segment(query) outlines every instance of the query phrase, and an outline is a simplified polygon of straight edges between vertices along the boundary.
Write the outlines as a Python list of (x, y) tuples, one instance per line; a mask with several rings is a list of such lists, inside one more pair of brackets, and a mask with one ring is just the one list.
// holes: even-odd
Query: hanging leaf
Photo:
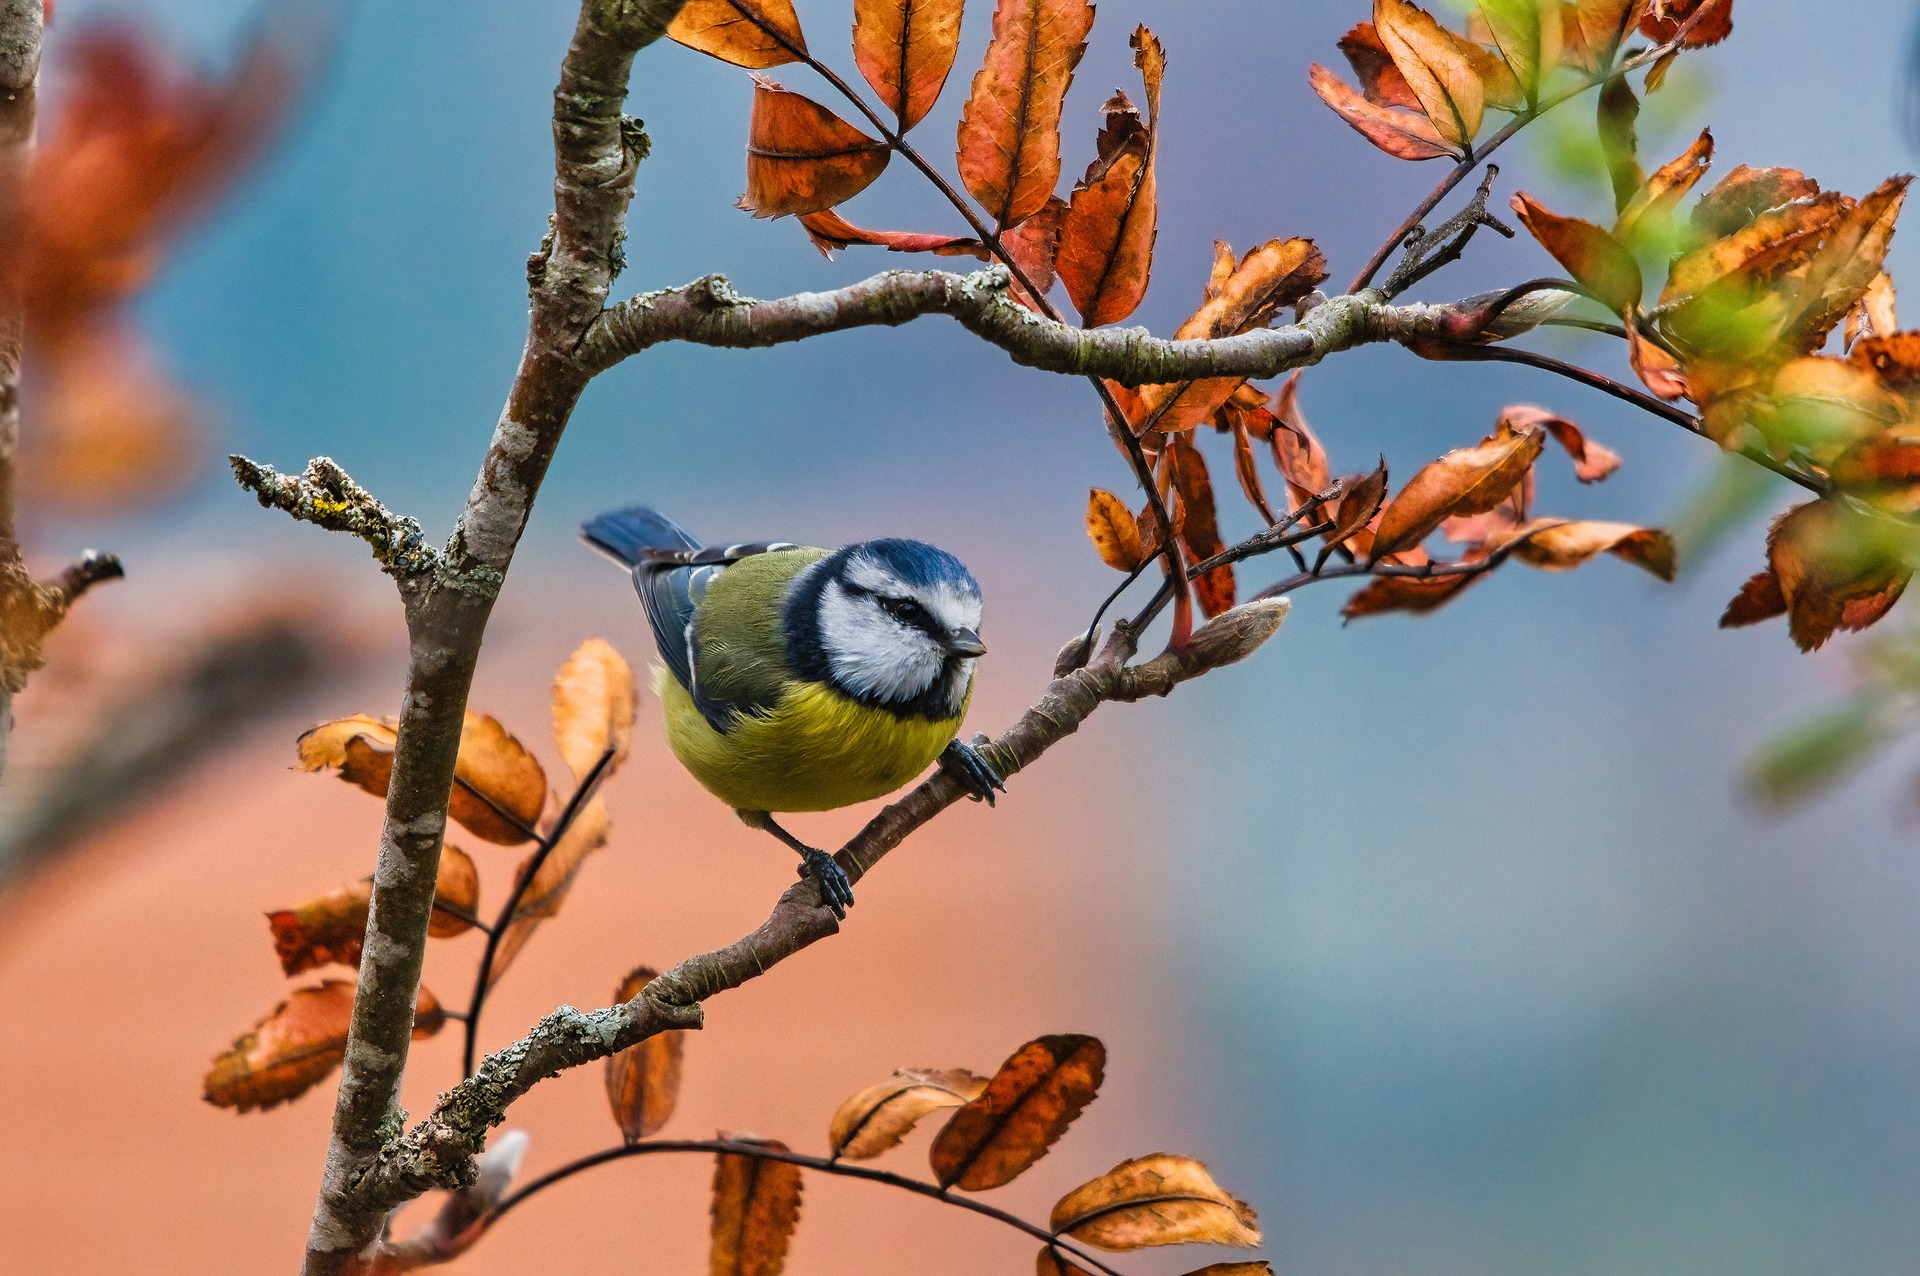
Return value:
[(1385, 501), (1389, 482), (1387, 467), (1383, 456), (1374, 472), (1364, 475), (1353, 475), (1343, 479), (1341, 496), (1323, 512), (1334, 525), (1325, 535), (1321, 560), (1338, 547), (1353, 540), (1352, 551), (1360, 558), (1369, 558), (1373, 549), (1373, 536), (1367, 529)]
[[(1224, 551), (1226, 546), (1218, 528), (1216, 503), (1210, 476), (1203, 456), (1188, 434), (1171, 436), (1169, 444), (1173, 465), (1174, 485), (1186, 514), (1180, 537), (1195, 562), (1204, 561)], [(1193, 582), (1203, 615), (1209, 619), (1231, 608), (1235, 603), (1236, 585), (1232, 564), (1225, 564), (1209, 570)]]
[[(529, 840), (529, 832), (546, 804), (547, 784), (542, 766), (495, 718), (469, 710), (465, 716), (456, 769), (456, 782), (450, 798), (448, 814), (475, 835), (496, 844), (511, 845)], [(334, 769), (343, 780), (384, 798), (390, 785), (397, 732), (391, 720), (354, 715), (311, 728), (297, 739), (297, 756), (303, 770)]]
[(1528, 104), (1537, 103), (1543, 82), (1559, 63), (1562, 47), (1562, 18), (1559, 0), (1479, 0), (1479, 9), (1504, 60), (1512, 72)]
[(1097, 488), (1090, 491), (1086, 522), (1089, 535), (1103, 562), (1121, 572), (1132, 572), (1145, 561), (1146, 554), (1134, 514), (1120, 498), (1109, 492)]
[[(497, 948), (493, 971), (496, 981), (542, 922), (557, 915), (586, 856), (603, 847), (611, 831), (611, 815), (598, 797), (588, 801), (542, 863), (521, 898)], [(516, 884), (524, 877), (533, 857), (529, 856), (516, 871)]]
[(1444, 140), (1425, 115), (1378, 105), (1350, 88), (1324, 66), (1312, 64), (1309, 69), (1309, 83), (1315, 93), (1345, 121), (1379, 149), (1397, 158), (1413, 161), (1442, 157), (1457, 157), (1461, 152)]
[[(654, 1134), (668, 1122), (675, 1107), (681, 1080), (686, 1031), (670, 1030), (649, 1037), (608, 1057), (605, 1085), (612, 1113), (627, 1142), (631, 1143)], [(659, 974), (649, 966), (637, 966), (622, 981), (615, 994), (616, 1003), (628, 1002)]]
[(936, 1137), (929, 1160), (941, 1186), (979, 1192), (1007, 1184), (1041, 1158), (1097, 1093), (1104, 1074), (1105, 1048), (1096, 1038), (1076, 1034), (1044, 1036), (1021, 1047), (998, 1070), (983, 1093), (956, 1111)]
[(1060, 174), (1059, 128), (1064, 99), (1093, 21), (1095, 8), (1086, 0), (998, 0), (984, 65), (973, 80), (958, 130), (958, 170), (966, 187), (1001, 228), (1012, 226), (1039, 211), (1054, 193)]
[(1373, 23), (1381, 41), (1440, 136), (1463, 151), (1470, 146), (1482, 122), (1485, 103), (1484, 82), (1454, 37), (1424, 10), (1404, 0), (1375, 0)]
[[(710, 1276), (778, 1276), (784, 1265), (790, 1241), (798, 1223), (802, 1192), (801, 1168), (789, 1163), (722, 1151), (717, 1155), (711, 1209)], [(721, 1132), (721, 1139), (783, 1151), (788, 1150), (783, 1143)]]
[(1543, 450), (1545, 433), (1530, 429), (1521, 430), (1504, 420), (1498, 423), (1494, 432), (1475, 447), (1452, 451), (1423, 467), (1393, 499), (1380, 516), (1373, 551), (1376, 557), (1417, 546), (1448, 517), (1486, 512), (1497, 506), (1523, 477)]
[(937, 101), (955, 61), (965, 0), (855, 0), (853, 50), (856, 64), (885, 106), (895, 114), (900, 134), (921, 121)]
[(1050, 1222), (1051, 1231), (1109, 1251), (1127, 1251), (1146, 1247), (1186, 1243), (1210, 1243), (1243, 1246), (1257, 1245), (1261, 1240), (1253, 1210), (1218, 1187), (1202, 1163), (1183, 1156), (1159, 1153), (1127, 1161), (1067, 1194), (1053, 1209)]
[(886, 167), (891, 153), (886, 143), (874, 140), (813, 101), (756, 74), (747, 161), (747, 190), (736, 205), (760, 218), (815, 212), (840, 204), (870, 185)]
[[(1061, 232), (1067, 211), (1065, 201), (1051, 197), (1040, 211), (999, 236), (1000, 241), (1010, 260), (1043, 296), (1051, 291), (1056, 279), (1056, 262)], [(1012, 291), (1013, 298), (1028, 309), (1044, 314), (1045, 309), (1016, 278)]]
[(1579, 70), (1593, 74), (1609, 69), (1620, 46), (1637, 25), (1651, 0), (1572, 0), (1562, 9), (1564, 44), (1567, 59)]
[(1779, 579), (1771, 567), (1752, 576), (1743, 585), (1739, 593), (1728, 604), (1719, 621), (1719, 628), (1734, 628), (1747, 626), (1785, 615), (1789, 609)]
[(831, 1120), (829, 1135), (830, 1150), (835, 1157), (851, 1160), (871, 1159), (899, 1144), (921, 1119), (937, 1111), (960, 1106), (979, 1097), (988, 1081), (966, 1070), (901, 1069), (886, 1081), (859, 1091), (840, 1106)]
[(1341, 614), (1344, 620), (1395, 611), (1423, 614), (1433, 611), (1451, 600), (1485, 573), (1456, 573), (1426, 577), (1399, 576), (1376, 577), (1344, 603)]
[(1061, 237), (1060, 270), (1068, 292), (1086, 327), (1115, 323), (1131, 315), (1144, 296), (1149, 281), (1157, 218), (1157, 188), (1154, 164), (1154, 125), (1165, 58), (1156, 38), (1142, 26), (1133, 35), (1136, 62), (1147, 76), (1148, 118), (1144, 123), (1125, 93), (1118, 93), (1105, 107), (1105, 124), (1097, 140), (1097, 157), (1074, 190)]
[(1417, 112), (1422, 111), (1420, 101), (1394, 63), (1372, 22), (1361, 22), (1351, 29), (1337, 43), (1354, 72), (1366, 101), (1378, 107), (1395, 107)]
[(1630, 365), (1646, 386), (1660, 399), (1672, 401), (1689, 396), (1689, 388), (1678, 359), (1665, 349), (1642, 333), (1638, 324), (1628, 325), (1629, 357)]
[(1638, 156), (1637, 123), (1641, 105), (1626, 77), (1620, 76), (1606, 82), (1598, 98), (1596, 110), (1597, 139), (1606, 163), (1615, 201), (1616, 212), (1623, 211), (1644, 184), (1645, 178)]
[(1641, 271), (1631, 252), (1604, 229), (1589, 222), (1552, 213), (1524, 193), (1516, 193), (1510, 205), (1536, 239), (1569, 271), (1573, 278), (1616, 314), (1626, 314), (1639, 304), (1642, 291)]
[[(355, 989), (354, 981), (335, 979), (295, 991), (270, 1014), (214, 1060), (204, 1080), (204, 1098), (208, 1103), (242, 1112), (271, 1108), (301, 1095), (330, 1074), (343, 1060), (351, 1023)], [(422, 987), (415, 1013), (413, 1035), (418, 1040), (434, 1035), (445, 1023), (445, 1013), (429, 992)]]
[(1675, 578), (1676, 556), (1673, 541), (1665, 532), (1622, 523), (1552, 519), (1541, 519), (1522, 525), (1511, 539), (1516, 540), (1514, 556), (1541, 570), (1564, 571), (1578, 567), (1604, 551), (1638, 566), (1667, 582)]
[(941, 256), (971, 256), (983, 261), (991, 260), (990, 250), (976, 238), (930, 233), (865, 229), (849, 223), (835, 210), (828, 209), (798, 216), (798, 220), (822, 255), (830, 258), (833, 252), (855, 245), (878, 246), (897, 252), (926, 252)]
[(1085, 1269), (1061, 1256), (1050, 1246), (1039, 1251), (1036, 1260), (1036, 1276), (1092, 1276)]
[(1802, 351), (1817, 350), (1843, 318), (1858, 303), (1881, 271), (1912, 176), (1904, 175), (1888, 179), (1844, 213), (1810, 259), (1799, 291), (1805, 302), (1800, 314), (1788, 324), (1784, 335)]
[[(268, 921), (284, 974), (291, 976), (329, 963), (358, 967), (371, 895), (370, 878), (337, 889), (290, 909), (268, 913)], [(429, 925), (429, 936), (444, 938), (464, 933), (472, 925), (454, 912), (470, 917), (478, 907), (479, 878), (472, 860), (456, 846), (445, 844), (440, 857), (434, 909)]]
[(1562, 447), (1574, 462), (1576, 478), (1583, 483), (1601, 481), (1613, 474), (1621, 465), (1621, 458), (1616, 452), (1588, 438), (1575, 423), (1537, 406), (1521, 404), (1504, 407), (1498, 419), (1510, 430), (1517, 432), (1544, 430)]
[(1327, 489), (1333, 480), (1324, 448), (1309, 427), (1299, 406), (1299, 385), (1302, 373), (1297, 370), (1286, 377), (1276, 401), (1275, 414), (1279, 427), (1272, 432), (1269, 441), (1276, 465), (1287, 482), (1292, 508), (1297, 509), (1309, 498)]
[(578, 783), (587, 777), (609, 749), (613, 755), (602, 778), (611, 776), (625, 760), (631, 746), (636, 700), (635, 682), (630, 666), (612, 646), (599, 638), (583, 641), (556, 673), (552, 691), (552, 718), (555, 743)]
[(677, 42), (730, 63), (752, 69), (763, 69), (801, 60), (807, 48), (792, 0), (687, 0), (667, 29), (667, 36)]
[(1229, 414), (1229, 428), (1233, 434), (1235, 471), (1245, 497), (1258, 513), (1267, 526), (1271, 526), (1279, 520), (1270, 505), (1259, 474), (1252, 444), (1252, 434), (1246, 414), (1235, 412), (1230, 404), (1222, 410)]
[(1672, 40), (1685, 22), (1702, 9), (1709, 10), (1688, 32), (1681, 44), (1682, 49), (1710, 46), (1724, 40), (1732, 33), (1732, 0), (1653, 0), (1640, 20), (1639, 31), (1659, 44)]
[[(1912, 573), (1901, 558), (1898, 532), (1833, 500), (1821, 499), (1799, 505), (1776, 521), (1768, 536), (1769, 564), (1789, 619), (1790, 637), (1803, 652), (1819, 648), (1838, 630), (1857, 631), (1876, 623), (1897, 602)], [(1755, 587), (1751, 581), (1743, 596)]]
[(1698, 138), (1679, 156), (1653, 173), (1621, 210), (1613, 231), (1615, 237), (1625, 243), (1634, 243), (1643, 233), (1642, 223), (1652, 216), (1654, 230), (1669, 224), (1680, 201), (1707, 172), (1712, 161), (1714, 141), (1710, 130), (1703, 129)]

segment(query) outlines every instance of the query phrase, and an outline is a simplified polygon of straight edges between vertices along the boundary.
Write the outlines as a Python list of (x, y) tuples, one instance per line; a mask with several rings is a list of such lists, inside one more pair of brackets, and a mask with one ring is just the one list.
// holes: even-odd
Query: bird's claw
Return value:
[(954, 775), (968, 791), (969, 796), (976, 801), (984, 800), (990, 806), (994, 805), (996, 792), (1006, 792), (1004, 779), (979, 751), (956, 738), (948, 744), (939, 759), (940, 766)]
[(854, 902), (849, 879), (845, 871), (829, 853), (815, 848), (808, 848), (801, 852), (803, 861), (799, 873), (802, 878), (811, 877), (817, 882), (822, 904), (830, 909), (837, 919), (845, 919), (846, 911)]

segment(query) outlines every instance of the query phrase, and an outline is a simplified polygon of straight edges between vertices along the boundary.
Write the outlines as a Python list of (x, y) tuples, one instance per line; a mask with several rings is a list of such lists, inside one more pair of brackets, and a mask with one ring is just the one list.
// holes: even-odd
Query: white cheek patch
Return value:
[(953, 633), (961, 629), (978, 630), (982, 617), (982, 605), (978, 595), (943, 582), (931, 587), (922, 587), (914, 590), (914, 597), (934, 618), (946, 633)]
[(869, 595), (852, 596), (837, 582), (830, 582), (820, 595), (819, 614), (822, 642), (836, 679), (857, 696), (904, 703), (927, 691), (941, 674), (945, 652), (928, 636), (887, 616)]

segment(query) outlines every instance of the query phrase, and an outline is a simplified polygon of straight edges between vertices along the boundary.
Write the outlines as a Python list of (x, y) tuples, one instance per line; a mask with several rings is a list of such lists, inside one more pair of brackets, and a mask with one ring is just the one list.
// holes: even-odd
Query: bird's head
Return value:
[(885, 538), (847, 546), (811, 565), (796, 581), (787, 603), (785, 621), (790, 661), (799, 677), (826, 683), (863, 704), (936, 720), (956, 716), (963, 710), (976, 658), (986, 651), (979, 637), (982, 609), (980, 588), (968, 569), (954, 556), (922, 542)]

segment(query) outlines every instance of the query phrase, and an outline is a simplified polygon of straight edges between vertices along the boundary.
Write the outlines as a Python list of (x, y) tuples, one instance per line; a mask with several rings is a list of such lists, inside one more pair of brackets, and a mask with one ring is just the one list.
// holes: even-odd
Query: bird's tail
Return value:
[(681, 552), (700, 548), (700, 543), (684, 530), (650, 507), (632, 507), (599, 515), (583, 524), (581, 530), (583, 540), (599, 552), (625, 567), (631, 568), (651, 556), (650, 551)]

